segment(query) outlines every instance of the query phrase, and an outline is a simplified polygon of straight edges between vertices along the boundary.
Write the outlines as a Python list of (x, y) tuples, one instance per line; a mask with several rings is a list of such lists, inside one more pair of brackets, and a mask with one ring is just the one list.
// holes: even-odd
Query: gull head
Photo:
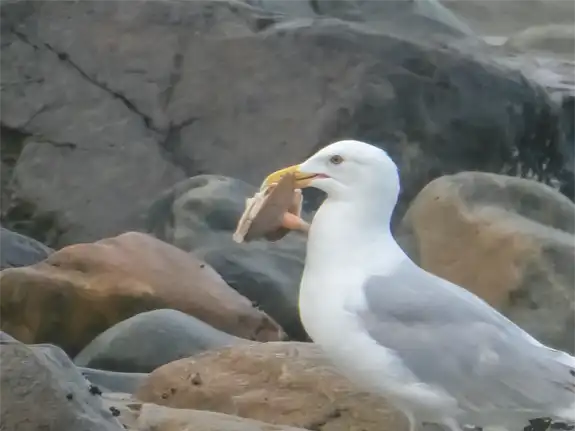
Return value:
[(384, 150), (364, 142), (353, 140), (343, 140), (331, 144), (323, 148), (302, 163), (284, 168), (270, 174), (264, 181), (264, 185), (269, 185), (277, 182), (282, 176), (290, 173), (295, 176), (297, 188), (313, 187), (326, 192), (328, 199), (341, 200), (353, 200), (362, 199), (379, 200), (383, 199), (396, 202), (399, 191), (399, 178), (397, 166)]

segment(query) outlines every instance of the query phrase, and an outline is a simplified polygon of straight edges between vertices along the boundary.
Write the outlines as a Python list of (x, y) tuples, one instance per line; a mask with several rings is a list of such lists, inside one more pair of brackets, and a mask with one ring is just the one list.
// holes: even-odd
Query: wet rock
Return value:
[(575, 349), (573, 334), (575, 326), (575, 293), (573, 289), (575, 282), (575, 204), (548, 186), (529, 180), (478, 172), (466, 172), (437, 179), (424, 188), (412, 204), (405, 216), (397, 233), (398, 240), (416, 262), (425, 269), (470, 290), (501, 311), (541, 342), (573, 353)]
[(275, 424), (279, 424), (326, 431), (348, 431), (353, 428), (368, 431), (400, 431), (408, 429), (405, 419), (384, 400), (361, 392), (348, 380), (340, 376), (329, 364), (316, 345), (309, 343), (287, 342), (274, 342), (226, 348), (173, 362), (155, 370), (136, 393), (136, 397), (143, 401), (180, 409), (192, 408), (236, 415)]
[(79, 366), (107, 370), (134, 373), (147, 373), (166, 363), (205, 351), (245, 341), (218, 330), (207, 324), (193, 317), (176, 310), (163, 309), (141, 313), (113, 326), (97, 337), (74, 358), (75, 364)]
[(101, 399), (89, 393), (89, 385), (63, 351), (59, 349), (35, 350), (20, 343), (10, 342), (6, 343), (2, 342), (0, 353), (0, 383), (2, 428), (7, 430), (30, 431), (47, 430), (70, 431), (120, 431), (124, 429), (103, 405)]
[[(148, 231), (161, 239), (206, 260), (219, 273), (226, 282), (276, 320), (291, 338), (302, 340), (307, 337), (299, 319), (298, 304), (299, 285), (304, 262), (306, 237), (299, 233), (292, 232), (278, 242), (269, 242), (262, 240), (239, 244), (234, 242), (232, 236), (245, 207), (245, 200), (256, 192), (256, 188), (242, 181), (216, 175), (201, 175), (184, 181), (163, 193), (152, 206), (148, 214)], [(303, 218), (310, 219), (310, 215), (305, 213)]]
[(93, 243), (73, 245), (57, 251), (44, 261), (29, 267), (3, 270), (0, 274), (0, 319), (3, 330), (23, 342), (55, 344), (63, 348), (71, 355), (75, 355), (98, 335), (115, 324), (142, 312), (165, 308), (171, 308), (192, 315), (221, 330), (241, 337), (263, 341), (280, 339), (283, 335), (281, 328), (264, 313), (254, 308), (250, 301), (228, 286), (208, 264), (166, 243), (143, 233), (132, 232)]
[[(544, 91), (516, 72), (494, 64), (488, 59), (428, 42), (430, 37), (408, 38), (413, 22), (400, 20), (388, 31), (329, 17), (293, 19), (234, 1), (147, 2), (47, 2), (9, 3), (2, 7), (2, 125), (24, 137), (18, 158), (10, 162), (12, 191), (5, 212), (5, 228), (26, 222), (28, 232), (41, 232), (33, 237), (53, 247), (97, 239), (140, 227), (144, 210), (159, 193), (187, 177), (214, 172), (257, 185), (267, 173), (283, 165), (304, 159), (318, 148), (340, 138), (352, 137), (386, 147), (399, 163), (404, 186), (396, 218), (400, 218), (408, 204), (427, 182), (441, 175), (469, 169), (526, 176), (522, 169), (533, 171), (543, 181), (552, 182), (566, 167), (558, 149), (562, 139), (560, 116)], [(319, 6), (332, 7), (329, 1)]]

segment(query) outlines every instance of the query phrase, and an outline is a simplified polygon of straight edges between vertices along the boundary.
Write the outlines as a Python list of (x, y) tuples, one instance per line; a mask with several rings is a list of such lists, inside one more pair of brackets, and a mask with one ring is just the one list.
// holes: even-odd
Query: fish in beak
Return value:
[[(294, 189), (302, 189), (310, 186), (311, 181), (320, 175), (301, 172), (299, 163), (298, 165), (294, 165), (278, 170), (268, 175), (262, 183), (260, 190), (263, 190), (279, 182), (281, 178), (287, 175), (292, 175), (294, 179)], [(309, 231), (309, 224), (298, 215), (288, 212), (283, 215), (282, 226), (290, 230), (295, 230), (305, 232)]]

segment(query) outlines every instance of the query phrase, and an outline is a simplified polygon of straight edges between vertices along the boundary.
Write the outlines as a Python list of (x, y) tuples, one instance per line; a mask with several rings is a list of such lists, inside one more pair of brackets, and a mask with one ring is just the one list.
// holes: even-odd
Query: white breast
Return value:
[(393, 386), (397, 374), (402, 372), (397, 367), (397, 361), (392, 352), (377, 344), (366, 332), (362, 326), (358, 316), (353, 310), (365, 302), (361, 289), (350, 289), (345, 284), (360, 282), (359, 275), (349, 271), (344, 274), (339, 271), (332, 271), (329, 277), (319, 277), (307, 271), (303, 277), (300, 292), (300, 316), (305, 329), (316, 344), (320, 345), (332, 362), (349, 378), (355, 381), (359, 381), (362, 386), (368, 385), (372, 386), (376, 375), (382, 378), (376, 378), (378, 392), (387, 391), (386, 382)]
[(358, 288), (365, 275), (350, 268), (340, 268), (330, 271), (313, 272), (306, 268), (301, 282), (299, 307), (302, 323), (313, 341), (320, 346), (330, 360), (340, 372), (364, 390), (376, 393), (387, 398), (403, 411), (417, 412), (417, 416), (433, 419), (436, 413), (455, 409), (457, 404), (454, 400), (419, 382), (411, 372), (405, 368), (393, 351), (379, 344), (370, 336), (362, 325), (360, 317), (355, 311), (365, 307), (365, 299), (362, 289)]

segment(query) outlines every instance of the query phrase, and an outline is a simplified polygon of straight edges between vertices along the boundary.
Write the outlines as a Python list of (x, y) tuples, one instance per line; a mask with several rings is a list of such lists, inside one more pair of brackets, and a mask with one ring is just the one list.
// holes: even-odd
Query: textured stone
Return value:
[(124, 428), (103, 405), (98, 395), (90, 391), (89, 381), (85, 380), (64, 352), (60, 349), (32, 349), (18, 342), (2, 341), (0, 351), (0, 406), (2, 421), (2, 429), (13, 431), (32, 431), (47, 430), (70, 431), (120, 431)]
[(386, 400), (361, 392), (348, 380), (340, 376), (321, 353), (319, 347), (311, 343), (285, 342), (272, 342), (226, 348), (173, 362), (154, 370), (136, 393), (136, 398), (146, 402), (182, 409), (191, 408), (231, 414), (272, 423), (326, 431), (347, 431), (351, 430), (378, 431), (403, 431), (408, 429), (406, 421), (402, 415), (390, 407)]
[(543, 343), (574, 353), (575, 349), (573, 334), (575, 327), (575, 267), (575, 204), (551, 188), (534, 181), (478, 172), (466, 172), (455, 175), (442, 177), (430, 183), (416, 198), (405, 215), (397, 234), (400, 243), (417, 263), (425, 269), (470, 290), (501, 311)]
[[(560, 177), (565, 167), (559, 148), (564, 140), (558, 111), (543, 90), (516, 72), (494, 64), (488, 59), (434, 42), (438, 20), (424, 18), (430, 29), (414, 32), (415, 13), (397, 14), (388, 30), (330, 18), (298, 19), (234, 1), (140, 2), (83, 1), (79, 2), (10, 2), (2, 6), (2, 127), (18, 135), (18, 157), (6, 161), (12, 186), (3, 211), (4, 227), (26, 226), (17, 230), (53, 247), (97, 239), (140, 227), (143, 212), (157, 194), (184, 178), (205, 173), (219, 173), (258, 185), (265, 174), (283, 165), (306, 158), (318, 148), (340, 138), (351, 137), (386, 147), (400, 166), (404, 186), (396, 218), (402, 216), (407, 204), (427, 182), (439, 176), (464, 170), (477, 170), (518, 175), (531, 171), (543, 181), (574, 182), (571, 176)], [(332, 1), (319, 6), (334, 7)]]

